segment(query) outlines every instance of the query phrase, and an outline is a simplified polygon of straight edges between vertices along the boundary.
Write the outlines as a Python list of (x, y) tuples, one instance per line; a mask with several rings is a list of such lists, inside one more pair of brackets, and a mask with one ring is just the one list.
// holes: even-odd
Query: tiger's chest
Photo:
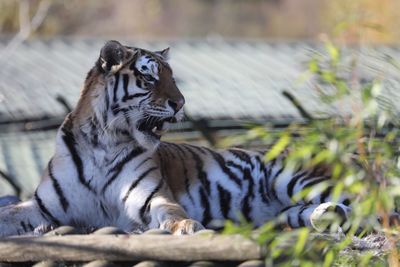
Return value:
[[(86, 186), (79, 180), (79, 176), (74, 175), (75, 183), (71, 183), (69, 192), (72, 193), (70, 197), (74, 201), (73, 205), (77, 207), (70, 215), (69, 221), (82, 220), (87, 224), (98, 227), (114, 225), (126, 230), (139, 228), (143, 223), (139, 213), (149, 194), (160, 178), (157, 165), (152, 161), (151, 154), (141, 151), (130, 151), (127, 153), (122, 153), (111, 162), (104, 160), (105, 156), (97, 154), (97, 158), (91, 157), (83, 158), (83, 176)], [(62, 160), (66, 168), (71, 164), (71, 159)]]

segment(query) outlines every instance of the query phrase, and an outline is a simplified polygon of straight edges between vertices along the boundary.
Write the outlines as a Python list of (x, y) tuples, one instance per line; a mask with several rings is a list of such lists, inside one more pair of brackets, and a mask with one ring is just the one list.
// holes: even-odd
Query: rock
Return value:
[(41, 261), (43, 262), (39, 262), (33, 265), (33, 267), (58, 267), (62, 265), (60, 264), (59, 264), (53, 261)]
[(115, 267), (118, 266), (113, 263), (108, 261), (102, 260), (96, 260), (98, 261), (93, 261), (83, 265), (83, 267)]
[(240, 267), (264, 267), (265, 265), (265, 263), (263, 261), (259, 260), (249, 260), (244, 262), (237, 266)]
[(216, 231), (209, 229), (206, 229), (198, 231), (194, 234), (197, 235), (212, 235), (216, 234)]
[(219, 264), (214, 262), (208, 261), (199, 261), (195, 262), (191, 263), (193, 264), (188, 265), (188, 267), (217, 267), (222, 265)]
[(167, 235), (172, 234), (169, 231), (161, 229), (151, 229), (147, 231), (142, 234), (149, 235)]
[(99, 229), (94, 232), (93, 233), (93, 234), (98, 235), (114, 235), (123, 234), (127, 234), (126, 232), (116, 227), (104, 227)]
[(51, 231), (46, 233), (45, 236), (52, 236), (57, 235), (55, 236), (69, 235), (73, 235), (80, 234), (80, 232), (75, 228), (71, 226), (61, 226)]
[(132, 266), (135, 267), (165, 267), (169, 265), (162, 262), (154, 261), (143, 261), (138, 263)]

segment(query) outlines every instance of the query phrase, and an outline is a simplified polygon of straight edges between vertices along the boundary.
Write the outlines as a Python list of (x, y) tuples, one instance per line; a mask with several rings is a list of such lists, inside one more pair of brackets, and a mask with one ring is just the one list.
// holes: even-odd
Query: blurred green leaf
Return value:
[(309, 235), (309, 229), (307, 228), (303, 228), (299, 230), (299, 232), (298, 239), (295, 245), (294, 250), (295, 255), (298, 256), (302, 253), (308, 237)]
[(328, 41), (328, 42), (325, 43), (325, 48), (326, 48), (331, 60), (332, 64), (335, 66), (336, 66), (339, 60), (340, 55), (340, 51), (338, 47), (337, 47), (332, 43)]
[(285, 134), (281, 136), (277, 143), (273, 146), (271, 150), (269, 150), (265, 157), (266, 160), (269, 161), (275, 158), (286, 148), (289, 143), (291, 139), (289, 134)]
[(310, 60), (308, 65), (309, 71), (311, 71), (313, 73), (317, 73), (319, 70), (319, 68), (317, 59), (313, 58), (315, 59)]
[(323, 265), (323, 267), (328, 267), (332, 265), (335, 255), (336, 256), (334, 252), (335, 251), (330, 250), (330, 252), (329, 250), (325, 256), (325, 259)]

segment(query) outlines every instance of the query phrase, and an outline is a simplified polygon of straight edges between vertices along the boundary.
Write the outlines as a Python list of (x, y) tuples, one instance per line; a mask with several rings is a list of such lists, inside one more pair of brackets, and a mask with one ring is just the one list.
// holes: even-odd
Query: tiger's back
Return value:
[[(306, 201), (294, 202), (291, 198), (305, 188), (329, 179), (328, 173), (322, 171), (318, 173), (314, 170), (301, 170), (294, 171), (285, 167), (283, 155), (274, 160), (267, 162), (263, 161), (264, 153), (239, 149), (215, 150), (204, 147), (193, 146), (188, 144), (178, 144), (162, 142), (158, 148), (157, 155), (160, 167), (176, 200), (181, 204), (190, 217), (202, 222), (206, 227), (220, 227), (225, 220), (239, 221), (241, 217), (257, 226), (275, 218), (283, 211), (288, 208), (306, 204)], [(321, 194), (308, 201), (308, 205), (314, 206), (331, 200), (330, 187)], [(306, 220), (302, 223), (302, 216), (309, 216), (309, 214), (295, 213), (290, 224), (293, 227), (311, 224)], [(349, 204), (347, 199), (343, 197), (339, 201)], [(303, 212), (310, 213), (312, 209), (307, 212), (304, 208)], [(344, 213), (347, 206), (343, 205)]]
[(273, 218), (278, 211), (278, 206), (268, 199), (265, 185), (264, 164), (261, 159), (263, 154), (253, 152), (233, 149), (222, 151), (215, 151), (207, 148), (183, 144), (162, 143), (157, 151), (161, 168), (176, 199), (183, 207), (190, 217), (199, 221), (206, 226), (215, 226), (227, 219), (235, 221), (239, 221), (240, 215), (257, 225)]

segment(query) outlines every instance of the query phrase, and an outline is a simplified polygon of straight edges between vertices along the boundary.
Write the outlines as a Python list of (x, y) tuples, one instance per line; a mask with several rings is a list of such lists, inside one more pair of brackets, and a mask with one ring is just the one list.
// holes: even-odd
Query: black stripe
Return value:
[[(115, 128), (115, 133), (118, 134), (128, 137), (132, 137), (132, 139), (134, 139), (130, 134), (130, 132), (128, 130), (119, 128)], [(118, 145), (119, 145), (123, 143), (125, 141), (120, 141), (115, 144)]]
[(130, 125), (129, 114), (129, 110), (123, 110), (123, 114), (126, 122), (129, 127)]
[(290, 199), (293, 195), (294, 188), (299, 178), (305, 175), (306, 171), (302, 171), (293, 176), (287, 186), (287, 195), (288, 195)]
[(282, 172), (284, 169), (284, 167), (281, 167), (274, 175), (271, 179), (270, 193), (272, 194), (272, 198), (273, 198), (281, 202), (277, 194), (277, 189), (276, 189), (278, 177)]
[(113, 98), (113, 102), (117, 102), (118, 101), (117, 94), (119, 82), (119, 74), (116, 74), (115, 77), (115, 81), (113, 93), (114, 93)]
[(114, 116), (118, 114), (120, 111), (121, 113), (121, 111), (120, 107), (118, 103), (115, 103), (111, 106), (111, 110)]
[[(272, 171), (275, 166), (276, 161), (275, 159), (271, 161), (267, 164), (266, 164), (264, 169), (265, 177), (268, 180), (272, 179), (271, 178)], [(267, 181), (267, 185), (269, 184)]]
[(230, 167), (232, 167), (242, 172), (243, 172), (243, 167), (241, 165), (237, 164), (232, 161), (228, 160), (227, 162), (226, 160), (226, 165)]
[(90, 191), (94, 191), (91, 187), (89, 183), (85, 180), (84, 174), (83, 163), (75, 147), (75, 139), (71, 131), (67, 129), (66, 129), (63, 125), (62, 130), (64, 134), (62, 138), (69, 151), (78, 173), (78, 178), (82, 185), (88, 189)]
[(144, 172), (132, 183), (123, 199), (123, 202), (126, 202), (132, 190), (138, 185), (140, 181), (144, 178), (150, 173), (155, 170), (159, 168), (156, 167), (152, 167), (150, 168)]
[(151, 92), (148, 96), (143, 99), (139, 101), (138, 106), (141, 106), (142, 103), (147, 100), (152, 96)]
[(286, 207), (281, 210), (280, 210), (279, 214), (283, 213), (287, 211), (292, 208), (296, 207), (298, 206), (288, 206)]
[(190, 184), (188, 170), (186, 167), (184, 158), (185, 156), (184, 150), (183, 150), (178, 146), (180, 145), (172, 144), (168, 143), (168, 145), (172, 145), (171, 146), (176, 148), (177, 149), (177, 153), (176, 154), (178, 158), (179, 162), (177, 162), (177, 164), (181, 164), (182, 170), (183, 168), (183, 173), (185, 181), (185, 189), (189, 198), (194, 206), (194, 200), (190, 192)]
[(185, 150), (183, 150), (181, 146), (177, 144), (173, 143), (168, 143), (166, 144), (171, 145), (177, 149), (182, 155), (184, 158), (186, 155)]
[(263, 170), (266, 188), (267, 197), (270, 199), (277, 199), (277, 196), (275, 191), (274, 190), (274, 186), (273, 181), (270, 180), (274, 178), (272, 176), (271, 178), (272, 172), (273, 170), (277, 161), (275, 157), (274, 159), (268, 162), (268, 164), (265, 164), (264, 170)]
[(254, 157), (255, 160), (259, 167), (259, 171), (262, 172), (264, 169), (266, 164), (265, 163), (260, 157), (260, 155), (259, 157), (258, 155)]
[(156, 187), (150, 194), (145, 201), (143, 205), (140, 209), (140, 217), (142, 221), (143, 222), (147, 224), (149, 224), (148, 223), (145, 218), (145, 212), (149, 210), (150, 206), (149, 204), (154, 195), (160, 190), (163, 185), (163, 180), (162, 178)]
[(309, 187), (313, 186), (314, 185), (329, 179), (328, 177), (319, 177), (321, 178), (317, 178), (311, 181), (303, 186), (303, 189)]
[(184, 172), (185, 182), (184, 180), (185, 185), (185, 189), (189, 198), (191, 201), (194, 206), (194, 202), (195, 203), (193, 198), (190, 192), (190, 183), (188, 175), (188, 172), (185, 166), (182, 168), (184, 168)]
[(32, 224), (28, 221), (28, 226), (30, 230), (30, 231), (34, 231), (34, 228)]
[(147, 158), (146, 158), (136, 166), (134, 170), (136, 170), (140, 168), (144, 163), (152, 159), (153, 158), (149, 157)]
[(164, 150), (167, 151), (167, 152), (172, 159), (176, 159), (177, 158), (172, 147), (173, 146), (164, 146)]
[(65, 213), (67, 211), (69, 207), (69, 203), (65, 196), (61, 187), (57, 180), (54, 176), (53, 171), (52, 159), (51, 159), (48, 164), (48, 170), (49, 176), (51, 180), (55, 191), (58, 197), (60, 203)]
[(128, 89), (129, 79), (129, 75), (127, 74), (123, 74), (123, 85), (124, 95), (122, 99), (123, 103), (124, 102), (128, 99), (129, 94)]
[(49, 219), (51, 220), (52, 224), (56, 225), (57, 226), (61, 225), (60, 221), (52, 215), (48, 209), (47, 209), (42, 201), (38, 195), (37, 191), (35, 191), (34, 197), (37, 203), (42, 214), (43, 216), (44, 214), (44, 218)]
[(101, 200), (100, 205), (100, 207), (104, 216), (104, 217), (109, 219), (110, 217), (105, 207), (103, 202)]
[(265, 187), (264, 179), (261, 178), (263, 177), (260, 177), (259, 182), (259, 193), (261, 197), (262, 202), (266, 203), (264, 204), (269, 204), (269, 200), (267, 194), (265, 190), (266, 190)]
[(183, 173), (185, 180), (185, 189), (189, 198), (194, 206), (195, 204), (195, 202), (191, 194), (190, 189), (190, 183), (188, 170), (185, 163), (186, 154), (184, 150), (178, 145), (173, 143), (168, 143), (168, 145), (171, 145), (174, 149), (175, 147), (177, 152), (176, 154), (179, 159), (179, 163), (181, 164), (181, 168), (183, 169)]
[(221, 155), (210, 149), (206, 148), (205, 148), (212, 156), (214, 159), (218, 164), (221, 169), (228, 177), (228, 178), (234, 182), (240, 187), (242, 186), (242, 181), (238, 178), (236, 174), (231, 171), (227, 166), (224, 159)]
[(168, 175), (168, 170), (167, 166), (168, 158), (165, 158), (163, 154), (162, 155), (161, 150), (157, 150), (157, 154), (159, 158), (159, 166), (161, 174), (163, 177), (167, 177)]
[(290, 215), (290, 211), (289, 213), (288, 211), (293, 208), (298, 208), (298, 206), (288, 206), (286, 207), (279, 212), (279, 214), (283, 214), (286, 213), (286, 217), (288, 226), (292, 228), (294, 228), (293, 226), (292, 219)]
[(206, 225), (211, 221), (210, 206), (209, 199), (208, 201), (207, 195), (204, 189), (205, 188), (200, 188), (199, 191), (200, 196), (201, 200), (201, 203), (204, 210), (203, 215), (202, 222), (204, 226), (208, 226)]
[(108, 113), (110, 105), (109, 93), (108, 92), (108, 88), (106, 85), (105, 90), (105, 110), (103, 110), (103, 115), (102, 113), (103, 121), (104, 125), (107, 125), (108, 119)]
[(248, 180), (248, 186), (246, 195), (244, 199), (243, 200), (242, 209), (244, 218), (248, 221), (252, 221), (252, 219), (250, 215), (251, 213), (251, 200), (252, 200), (254, 196), (254, 191), (253, 193), (254, 187), (254, 182), (251, 175), (250, 171), (247, 167), (244, 171), (244, 178), (247, 182)]
[(121, 160), (116, 164), (108, 171), (108, 175), (113, 172), (121, 172), (121, 171), (125, 165), (127, 163), (133, 159), (146, 151), (146, 149), (145, 149), (140, 146), (138, 146), (131, 150), (127, 156)]
[(308, 181), (313, 179), (317, 177), (315, 176), (311, 173), (307, 173), (307, 175), (303, 177), (299, 180), (299, 184), (302, 186)]
[(167, 146), (162, 143), (160, 145), (160, 149), (158, 151), (159, 156), (163, 159), (164, 153), (167, 159), (172, 158), (172, 154), (171, 153), (167, 147)]
[(314, 167), (308, 174), (308, 175), (304, 177), (299, 181), (301, 185), (304, 185), (306, 182), (315, 178), (318, 177), (326, 176), (326, 169), (325, 169), (322, 167)]
[(203, 162), (201, 158), (188, 146), (184, 146), (187, 150), (192, 156), (195, 162), (196, 171), (197, 171), (199, 179), (201, 183), (205, 189), (208, 195), (209, 193), (210, 195), (210, 183), (207, 177), (207, 173), (203, 171)]
[(91, 144), (95, 147), (97, 147), (99, 145), (98, 134), (98, 121), (96, 117), (97, 116), (93, 116), (91, 120), (90, 118), (90, 124), (91, 128), (90, 130), (91, 140)]
[(223, 188), (219, 183), (217, 186), (217, 187), (219, 195), (219, 200), (222, 214), (226, 220), (229, 216), (229, 212), (231, 208), (231, 193)]
[(204, 155), (206, 155), (206, 154), (205, 150), (209, 150), (208, 149), (201, 147), (188, 144), (182, 144), (182, 146), (189, 148), (191, 148), (198, 151), (199, 152)]
[(305, 225), (304, 219), (302, 218), (302, 214), (304, 211), (305, 210), (309, 207), (308, 206), (304, 206), (299, 210), (298, 217), (298, 223), (300, 227), (304, 227)]
[(293, 225), (291, 217), (288, 213), (287, 216), (287, 223), (290, 228), (294, 228)]
[(254, 163), (252, 161), (250, 156), (245, 152), (240, 150), (234, 149), (229, 149), (228, 151), (234, 155), (236, 157), (250, 165), (253, 170), (254, 168)]
[(142, 89), (143, 89), (141, 80), (137, 79), (136, 80), (136, 86)]
[(284, 171), (284, 167), (281, 167), (273, 176), (271, 179), (275, 179), (276, 178)]
[(342, 204), (346, 206), (350, 206), (351, 202), (350, 201), (348, 198), (345, 198), (342, 202)]
[(328, 198), (333, 188), (333, 186), (328, 186), (322, 193), (320, 197), (320, 203), (322, 203), (326, 202), (327, 196)]
[(142, 93), (138, 93), (131, 95), (125, 95), (123, 101), (131, 100), (135, 98), (140, 97), (147, 96), (150, 92), (149, 90), (148, 92)]
[(262, 179), (263, 191), (265, 195), (264, 197), (269, 201), (270, 200), (269, 195), (269, 190), (268, 175), (266, 168), (266, 166), (265, 165), (262, 169), (262, 172), (263, 176), (261, 177), (260, 178), (261, 181)]
[(22, 221), (21, 220), (20, 224), (23, 229), (24, 232), (28, 232), (26, 224)]
[(135, 147), (127, 156), (116, 164), (115, 163), (114, 167), (109, 170), (107, 175), (108, 175), (112, 173), (114, 174), (108, 179), (107, 183), (103, 186), (102, 191), (103, 195), (107, 189), (115, 180), (121, 172), (126, 164), (136, 157), (145, 152), (146, 151), (144, 148), (140, 147)]
[(334, 209), (334, 212), (340, 216), (341, 218), (340, 225), (343, 225), (345, 221), (346, 223), (347, 217), (346, 213), (343, 208), (338, 205), (336, 205)]

